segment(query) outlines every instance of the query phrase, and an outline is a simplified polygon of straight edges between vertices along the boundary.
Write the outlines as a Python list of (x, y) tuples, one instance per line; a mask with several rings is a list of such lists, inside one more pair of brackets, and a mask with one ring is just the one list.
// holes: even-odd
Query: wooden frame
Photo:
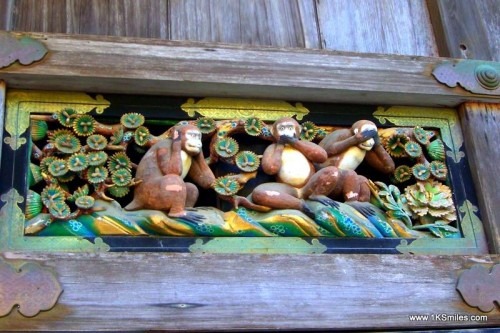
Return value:
[[(469, 256), (307, 255), (246, 255), (90, 253), (37, 253), (24, 251), (2, 253), (11, 262), (36, 261), (54, 270), (64, 290), (55, 308), (30, 319), (22, 318), (16, 311), (0, 319), (0, 328), (9, 330), (90, 329), (155, 329), (178, 330), (211, 329), (305, 329), (433, 327), (491, 327), (500, 325), (500, 315), (497, 310), (486, 314), (464, 303), (455, 288), (457, 277), (466, 269), (477, 263), (490, 267), (500, 262), (496, 255)], [(390, 104), (456, 106), (465, 101), (500, 102), (499, 97), (474, 95), (459, 88), (451, 89), (436, 82), (429, 73), (442, 59), (339, 54), (333, 52), (256, 49), (158, 41), (53, 35), (35, 35), (49, 48), (49, 55), (38, 64), (25, 67), (16, 64), (0, 70), (0, 77), (10, 88), (160, 94), (171, 94), (290, 98), (304, 100)], [(435, 316), (426, 321), (410, 321), (409, 314), (440, 314), (487, 315), (486, 321), (443, 321)]]

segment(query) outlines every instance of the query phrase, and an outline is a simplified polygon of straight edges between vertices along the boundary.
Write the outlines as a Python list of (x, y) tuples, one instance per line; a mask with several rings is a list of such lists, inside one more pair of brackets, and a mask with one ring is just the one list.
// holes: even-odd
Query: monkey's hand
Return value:
[(280, 144), (292, 144), (298, 141), (298, 139), (294, 137), (292, 137), (285, 135), (281, 135), (278, 142)]
[(373, 130), (369, 130), (357, 133), (355, 136), (355, 139), (356, 137), (358, 143), (364, 142), (372, 138), (378, 137), (378, 134), (376, 130), (372, 129)]
[(174, 130), (173, 136), (172, 138), (174, 142), (180, 141), (181, 139), (181, 138), (180, 134), (178, 130)]

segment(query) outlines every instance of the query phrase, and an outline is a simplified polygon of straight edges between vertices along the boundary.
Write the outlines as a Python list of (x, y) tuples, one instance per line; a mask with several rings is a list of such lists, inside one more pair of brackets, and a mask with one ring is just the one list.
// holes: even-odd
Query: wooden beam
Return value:
[(496, 177), (500, 163), (500, 116), (500, 104), (466, 103), (460, 107), (460, 116), (464, 138), (465, 147), (467, 151), (468, 159), (478, 198), (480, 209), (491, 253), (500, 253), (500, 211), (498, 207), (500, 200), (499, 184)]
[[(478, 263), (490, 267), (499, 261), (499, 257), (449, 257), (368, 255), (209, 255), (149, 253), (49, 254), (5, 253), (6, 257), (17, 261), (32, 260), (54, 270), (64, 291), (54, 309), (32, 318), (24, 318), (15, 310), (8, 316), (0, 319), (0, 329), (19, 330), (114, 330), (118, 329), (183, 331), (203, 330), (336, 329), (416, 328), (430, 327), (457, 328), (500, 325), (500, 312), (483, 313), (463, 302), (456, 289), (457, 277), (465, 270)], [(435, 318), (421, 321), (411, 321), (409, 315), (434, 315), (441, 314), (486, 315), (487, 321), (443, 321)]]
[(379, 55), (364, 55), (316, 50), (299, 50), (268, 48), (251, 48), (243, 46), (224, 46), (211, 44), (144, 39), (92, 36), (75, 36), (51, 34), (32, 34), (47, 46), (49, 53), (44, 60), (31, 66), (14, 65), (0, 70), (0, 79), (6, 80), (11, 88), (84, 91), (88, 92), (167, 95), (269, 98), (303, 101), (376, 104), (391, 105), (456, 106), (466, 101), (500, 102), (500, 97), (475, 95), (460, 88), (450, 88), (437, 82), (431, 75), (432, 69), (444, 59), (433, 58)]

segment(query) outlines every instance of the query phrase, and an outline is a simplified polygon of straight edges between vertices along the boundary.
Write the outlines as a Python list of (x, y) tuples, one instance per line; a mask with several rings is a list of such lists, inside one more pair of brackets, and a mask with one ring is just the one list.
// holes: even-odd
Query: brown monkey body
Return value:
[(173, 138), (161, 140), (152, 146), (140, 161), (136, 173), (136, 179), (143, 181), (135, 187), (133, 201), (125, 207), (126, 210), (149, 209), (168, 211), (168, 215), (172, 217), (186, 216), (185, 207), (193, 207), (198, 198), (198, 188), (193, 184), (183, 180), (188, 175), (197, 184), (203, 188), (209, 188), (215, 179), (213, 173), (206, 163), (201, 150), (201, 134), (196, 126), (190, 125), (176, 127)]
[(317, 173), (313, 164), (326, 162), (327, 156), (326, 151), (314, 143), (300, 140), (300, 127), (296, 120), (289, 118), (281, 118), (273, 124), (272, 133), (276, 142), (270, 145), (264, 152), (261, 164), (267, 174), (276, 176), (277, 182), (261, 184), (254, 189), (251, 196), (254, 204), (277, 209), (295, 209), (311, 213), (304, 200), (312, 199), (316, 196), (328, 194), (334, 184), (331, 180), (333, 174), (331, 168), (326, 168)]
[(374, 169), (379, 172), (386, 174), (390, 174), (394, 171), (395, 165), (393, 160), (378, 141), (377, 127), (373, 122), (365, 120), (361, 120), (354, 123), (350, 129), (343, 129), (337, 130), (326, 136), (319, 144), (327, 152), (328, 156), (327, 160), (319, 165), (320, 168), (334, 168), (338, 171), (338, 175), (335, 181), (336, 184), (329, 196), (335, 198), (343, 196), (346, 201), (370, 201), (370, 192), (367, 178), (363, 176), (358, 175), (354, 170), (364, 161)]

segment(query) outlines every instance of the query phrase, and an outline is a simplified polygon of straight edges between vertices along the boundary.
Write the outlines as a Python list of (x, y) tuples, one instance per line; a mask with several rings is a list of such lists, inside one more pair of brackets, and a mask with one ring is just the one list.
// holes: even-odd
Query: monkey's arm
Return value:
[(394, 172), (395, 167), (395, 163), (391, 157), (380, 143), (375, 144), (372, 150), (367, 152), (365, 157), (365, 161), (372, 167), (378, 171), (387, 174)]
[(263, 170), (266, 174), (273, 175), (277, 174), (281, 168), (281, 159), (284, 147), (283, 144), (274, 143), (269, 146), (265, 149), (261, 163)]
[(156, 151), (158, 164), (163, 175), (172, 174), (181, 175), (182, 171), (182, 163), (180, 151), (181, 151), (181, 140), (174, 141), (166, 140), (162, 142)]
[(297, 140), (290, 144), (290, 145), (301, 152), (307, 159), (313, 163), (322, 163), (326, 161), (328, 156), (326, 151), (321, 147), (314, 143), (307, 141)]
[(377, 131), (369, 131), (361, 132), (356, 134), (352, 134), (351, 130), (346, 129), (342, 129), (333, 132), (322, 140), (319, 145), (325, 149), (329, 157), (340, 154), (348, 149), (377, 135)]
[(215, 177), (212, 171), (208, 165), (205, 160), (202, 151), (198, 155), (194, 156), (192, 162), (188, 175), (195, 183), (201, 187), (206, 189), (210, 187), (215, 181)]

